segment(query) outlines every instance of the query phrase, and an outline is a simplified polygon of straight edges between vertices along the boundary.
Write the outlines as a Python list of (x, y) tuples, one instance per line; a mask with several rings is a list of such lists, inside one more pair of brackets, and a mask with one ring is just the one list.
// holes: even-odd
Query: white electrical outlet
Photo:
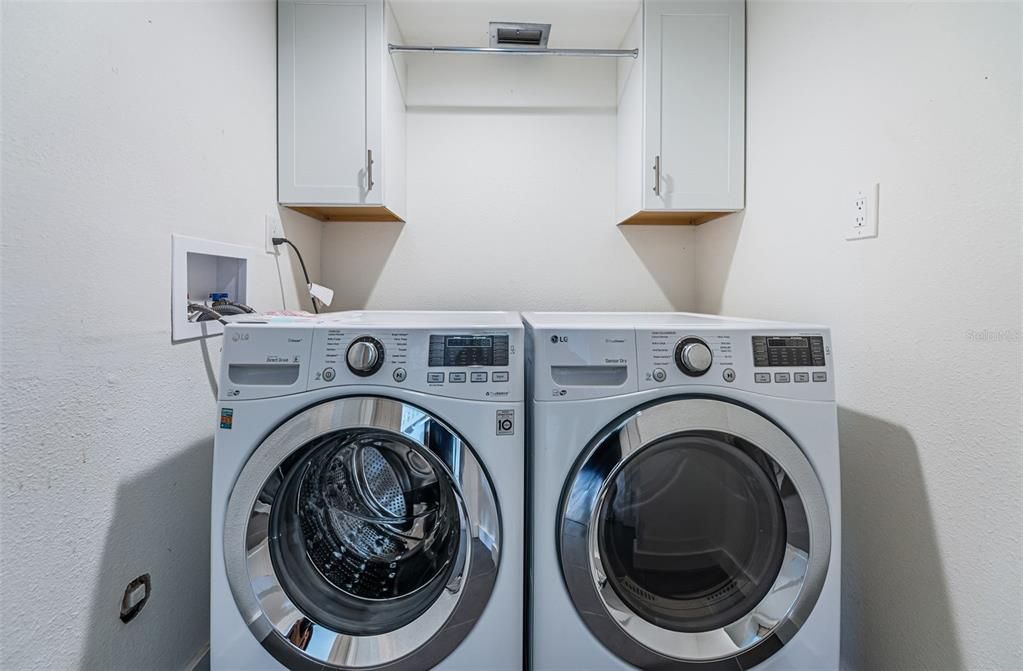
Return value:
[(876, 183), (869, 187), (858, 189), (855, 194), (845, 235), (845, 240), (856, 240), (870, 238), (876, 238), (878, 234), (878, 220), (879, 184)]
[(276, 237), (284, 237), (284, 233), (281, 221), (277, 215), (267, 214), (265, 217), (265, 253), (274, 254), (278, 253), (278, 249), (272, 244), (272, 239)]

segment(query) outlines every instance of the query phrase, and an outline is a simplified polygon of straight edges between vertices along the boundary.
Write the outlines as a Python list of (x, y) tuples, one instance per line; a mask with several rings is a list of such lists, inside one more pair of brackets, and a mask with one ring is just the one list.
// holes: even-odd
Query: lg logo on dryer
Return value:
[(555, 334), (551, 336), (550, 340), (551, 340), (552, 344), (564, 343), (568, 342), (568, 338), (565, 336), (559, 336)]

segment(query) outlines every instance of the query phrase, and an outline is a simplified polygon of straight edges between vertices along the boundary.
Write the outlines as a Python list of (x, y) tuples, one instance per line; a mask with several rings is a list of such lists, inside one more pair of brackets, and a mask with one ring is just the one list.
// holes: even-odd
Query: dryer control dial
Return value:
[(362, 377), (367, 377), (377, 372), (383, 364), (384, 350), (382, 343), (369, 336), (362, 336), (353, 341), (348, 348), (346, 355), (347, 366), (355, 374)]
[(675, 358), (676, 364), (681, 371), (687, 375), (695, 377), (703, 375), (710, 369), (713, 359), (712, 351), (706, 343), (697, 338), (690, 337), (682, 340), (676, 345)]

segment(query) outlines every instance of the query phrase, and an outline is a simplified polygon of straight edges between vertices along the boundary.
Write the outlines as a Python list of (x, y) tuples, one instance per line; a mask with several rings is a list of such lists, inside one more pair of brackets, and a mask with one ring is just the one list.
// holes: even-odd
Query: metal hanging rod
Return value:
[(469, 47), (447, 46), (412, 46), (388, 44), (389, 52), (426, 53), (490, 54), (503, 54), (523, 56), (565, 56), (588, 57), (611, 57), (616, 58), (625, 57), (638, 58), (639, 49), (623, 50), (551, 48), (535, 49), (529, 49), (498, 47)]

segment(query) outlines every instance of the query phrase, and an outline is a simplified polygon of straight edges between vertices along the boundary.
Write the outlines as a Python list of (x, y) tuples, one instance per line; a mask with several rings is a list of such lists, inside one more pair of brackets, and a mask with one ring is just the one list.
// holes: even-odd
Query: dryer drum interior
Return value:
[(782, 647), (804, 622), (822, 590), (830, 554), (830, 524), (823, 490), (805, 454), (788, 435), (768, 419), (744, 407), (718, 399), (678, 398), (652, 403), (616, 421), (591, 442), (570, 477), (562, 500), (559, 535), (562, 574), (577, 612), (598, 639), (620, 657), (640, 668), (704, 666), (709, 662), (731, 660), (745, 668), (765, 659)]
[(645, 619), (672, 630), (694, 632), (712, 630), (731, 623), (748, 612), (768, 594), (785, 556), (786, 522), (780, 494), (772, 483), (774, 463), (752, 446), (732, 436), (705, 432), (690, 432), (667, 437), (648, 447), (624, 465), (608, 486), (599, 511), (598, 542), (609, 582), (624, 602)]

